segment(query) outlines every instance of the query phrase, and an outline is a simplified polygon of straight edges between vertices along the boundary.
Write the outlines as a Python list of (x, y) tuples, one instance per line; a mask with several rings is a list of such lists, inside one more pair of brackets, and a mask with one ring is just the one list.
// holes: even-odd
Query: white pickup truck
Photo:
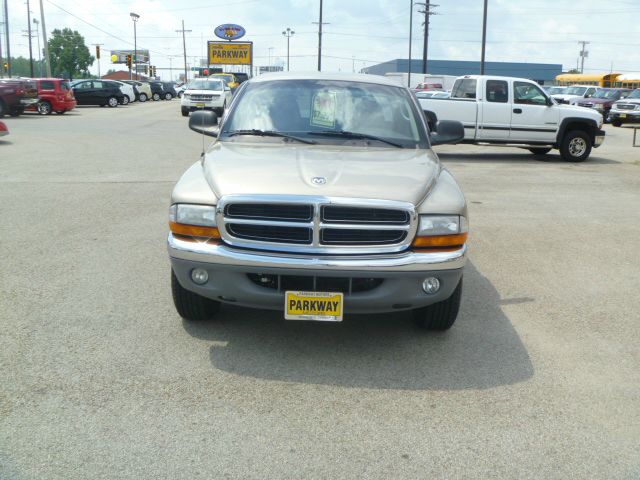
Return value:
[(463, 123), (465, 130), (464, 143), (503, 145), (525, 148), (537, 155), (544, 155), (552, 149), (559, 149), (564, 161), (579, 162), (586, 160), (594, 147), (598, 147), (604, 142), (605, 132), (601, 130), (603, 119), (600, 113), (586, 108), (558, 104), (545, 93), (536, 83), (526, 79), (507, 77), (479, 76), (466, 76), (456, 79), (449, 99), (418, 99), (432, 131), (440, 120), (457, 120)]

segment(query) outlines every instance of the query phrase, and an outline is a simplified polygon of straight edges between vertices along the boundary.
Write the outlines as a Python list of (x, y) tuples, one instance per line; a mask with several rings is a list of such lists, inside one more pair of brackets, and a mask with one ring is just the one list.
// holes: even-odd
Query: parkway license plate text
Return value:
[(342, 321), (343, 313), (343, 294), (334, 292), (315, 292), (287, 291), (285, 294), (285, 319), (290, 320), (306, 320), (333, 321), (337, 322)]

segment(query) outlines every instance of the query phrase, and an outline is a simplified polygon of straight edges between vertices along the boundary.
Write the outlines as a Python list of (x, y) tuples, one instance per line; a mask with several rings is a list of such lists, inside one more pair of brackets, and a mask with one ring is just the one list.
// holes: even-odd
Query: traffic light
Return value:
[(4, 71), (7, 72), (8, 72), (8, 68), (9, 66), (8, 62), (4, 62), (3, 65)]
[(126, 63), (129, 69), (133, 68), (132, 67), (132, 55), (130, 54), (128, 54), (126, 58)]
[(149, 68), (149, 74), (151, 77), (155, 77), (156, 75), (156, 67), (150, 65)]
[(100, 46), (98, 45), (96, 45), (96, 59), (100, 60)]

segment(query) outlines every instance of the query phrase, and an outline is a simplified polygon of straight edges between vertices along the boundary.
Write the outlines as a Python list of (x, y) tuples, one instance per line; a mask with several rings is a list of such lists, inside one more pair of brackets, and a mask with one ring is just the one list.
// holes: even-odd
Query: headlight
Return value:
[(196, 237), (220, 238), (219, 230), (217, 229), (215, 216), (216, 210), (214, 206), (179, 204), (173, 204), (169, 210), (169, 223), (171, 232), (175, 234)]
[(468, 226), (466, 217), (462, 216), (445, 216), (425, 215), (419, 217), (419, 224), (413, 246), (419, 248), (458, 248), (465, 244), (468, 236)]
[(602, 104), (595, 104), (594, 107), (595, 109), (600, 110), (604, 110), (604, 105)]

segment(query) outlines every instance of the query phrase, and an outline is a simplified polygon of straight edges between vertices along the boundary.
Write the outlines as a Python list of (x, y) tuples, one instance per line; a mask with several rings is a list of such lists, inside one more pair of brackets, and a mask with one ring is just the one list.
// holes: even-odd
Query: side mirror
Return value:
[(192, 113), (189, 120), (189, 128), (198, 133), (213, 137), (217, 137), (219, 132), (218, 123), (218, 117), (214, 112), (201, 110)]
[(552, 98), (547, 96), (546, 101), (547, 106), (553, 106), (554, 104), (554, 102)]
[(458, 143), (464, 139), (464, 127), (462, 123), (458, 121), (445, 120), (437, 121), (436, 130), (437, 131), (431, 132), (430, 136), (431, 146), (446, 144), (454, 144)]

